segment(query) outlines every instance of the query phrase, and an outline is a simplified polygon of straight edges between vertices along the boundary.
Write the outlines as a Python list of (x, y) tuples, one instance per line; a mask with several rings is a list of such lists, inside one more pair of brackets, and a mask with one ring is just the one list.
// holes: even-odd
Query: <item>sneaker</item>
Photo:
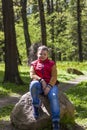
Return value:
[(39, 108), (35, 106), (33, 107), (34, 109), (34, 118), (37, 119), (38, 119), (39, 115)]
[(59, 130), (59, 125), (58, 121), (54, 121), (53, 124), (53, 130)]

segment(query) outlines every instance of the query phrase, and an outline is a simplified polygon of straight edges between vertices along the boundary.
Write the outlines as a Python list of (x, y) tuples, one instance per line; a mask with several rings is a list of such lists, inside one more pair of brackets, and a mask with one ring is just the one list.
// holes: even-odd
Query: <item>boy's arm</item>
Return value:
[(34, 67), (32, 65), (30, 68), (30, 78), (34, 80), (40, 80), (41, 78), (37, 75), (36, 74), (34, 70)]
[(57, 70), (56, 65), (53, 65), (51, 74), (51, 78), (49, 84), (53, 86), (56, 84), (57, 78)]

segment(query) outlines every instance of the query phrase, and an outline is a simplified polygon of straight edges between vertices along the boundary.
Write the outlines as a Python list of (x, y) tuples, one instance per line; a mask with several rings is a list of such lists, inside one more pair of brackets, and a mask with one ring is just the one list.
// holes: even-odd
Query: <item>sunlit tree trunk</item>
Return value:
[(26, 8), (27, 4), (27, 0), (21, 0), (21, 4), (22, 8), (21, 10), (23, 23), (24, 33), (26, 46), (27, 57), (29, 58), (29, 48), (31, 45), (30, 34), (29, 36), (28, 28), (27, 15)]
[(80, 0), (77, 0), (77, 22), (78, 22), (77, 26), (78, 40), (78, 47), (79, 61), (81, 61), (82, 63), (83, 59), (82, 48), (82, 38), (81, 25), (81, 13)]
[(41, 29), (41, 35), (42, 41), (42, 45), (47, 45), (47, 41), (46, 36), (47, 38), (46, 33), (46, 26), (45, 22), (44, 9), (43, 0), (38, 0), (39, 10), (40, 15)]
[[(56, 61), (55, 60), (55, 53), (54, 40), (54, 18), (52, 16), (50, 21), (48, 21), (48, 25), (49, 23), (51, 27), (50, 31), (51, 35), (51, 39), (52, 43), (51, 48), (52, 49), (51, 52), (51, 56), (52, 60)], [(54, 12), (54, 7), (53, 0), (47, 0), (47, 14), (50, 15)]]
[[(56, 61), (55, 60), (55, 51), (54, 38), (54, 17), (52, 17), (51, 20), (51, 34), (52, 46), (52, 60)], [(54, 7), (53, 0), (51, 0), (51, 12), (50, 10), (51, 14), (54, 12)]]

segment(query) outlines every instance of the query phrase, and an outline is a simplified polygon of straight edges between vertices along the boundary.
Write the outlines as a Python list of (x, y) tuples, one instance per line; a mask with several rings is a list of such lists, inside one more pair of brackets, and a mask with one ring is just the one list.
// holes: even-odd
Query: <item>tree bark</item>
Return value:
[(26, 9), (27, 1), (28, 0), (21, 0), (21, 4), (22, 8), (21, 10), (23, 23), (24, 33), (26, 46), (27, 57), (29, 58), (29, 49), (31, 45), (30, 34), (29, 36), (28, 28), (27, 15)]
[(2, 0), (2, 4), (3, 18), (4, 27), (5, 43), (5, 69), (4, 82), (10, 82), (20, 84), (24, 83), (23, 82), (20, 77), (19, 74), (17, 60), (17, 52), (16, 37), (15, 30), (14, 19), (13, 4), (12, 0)]
[(45, 22), (44, 9), (43, 0), (38, 0), (39, 10), (40, 15), (41, 29), (41, 35), (42, 41), (42, 45), (47, 45), (46, 32), (46, 26)]
[(50, 0), (47, 0), (47, 13), (50, 14)]
[[(56, 61), (55, 60), (55, 53), (54, 40), (54, 19), (55, 18), (51, 17), (51, 20), (48, 21), (48, 25), (49, 23), (51, 27), (50, 31), (51, 35), (51, 39), (52, 43), (51, 48), (52, 49), (51, 52), (51, 56), (52, 60)], [(50, 15), (54, 12), (54, 9), (53, 0), (47, 0), (47, 14)]]
[[(56, 61), (55, 60), (55, 51), (54, 38), (54, 17), (52, 17), (51, 20), (51, 34), (52, 46), (52, 60)], [(54, 11), (54, 7), (53, 0), (51, 0), (51, 6), (50, 13), (52, 14)]]
[(77, 23), (78, 21), (77, 26), (78, 40), (78, 49), (79, 57), (79, 61), (82, 62), (83, 60), (82, 47), (82, 39), (81, 26), (81, 13), (80, 0), (77, 0)]

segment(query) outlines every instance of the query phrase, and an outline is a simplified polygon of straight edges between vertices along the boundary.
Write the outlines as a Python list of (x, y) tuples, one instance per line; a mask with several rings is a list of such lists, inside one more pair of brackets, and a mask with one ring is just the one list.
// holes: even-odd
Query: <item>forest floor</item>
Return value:
[[(59, 90), (60, 90), (64, 92), (68, 90), (69, 88), (74, 87), (79, 83), (83, 81), (87, 80), (87, 76), (85, 75), (81, 75), (83, 76), (80, 76), (75, 79), (65, 82), (64, 83), (60, 82), (59, 86)], [(0, 108), (1, 108), (10, 104), (14, 104), (15, 105), (19, 100), (22, 95), (14, 95), (16, 96), (12, 95), (14, 96), (0, 98)], [(18, 130), (14, 128), (13, 128), (10, 121), (0, 121), (0, 130)], [(84, 130), (86, 129), (82, 127), (77, 124), (76, 124), (74, 128), (74, 130)]]

